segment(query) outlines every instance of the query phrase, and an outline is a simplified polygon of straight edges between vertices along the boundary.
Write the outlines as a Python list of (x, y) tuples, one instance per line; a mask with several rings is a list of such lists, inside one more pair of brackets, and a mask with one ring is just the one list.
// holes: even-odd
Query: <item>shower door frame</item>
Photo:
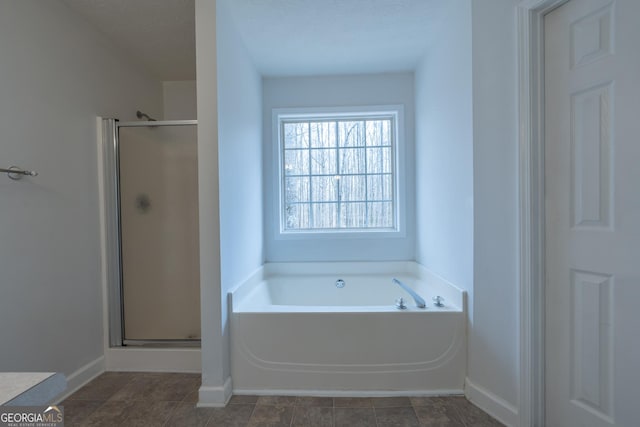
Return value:
[(125, 333), (122, 260), (120, 193), (120, 174), (119, 141), (118, 130), (122, 127), (192, 126), (198, 124), (197, 120), (138, 121), (132, 122), (120, 122), (116, 119), (104, 118), (102, 122), (102, 149), (103, 183), (105, 260), (104, 258), (106, 287), (108, 336), (109, 347), (121, 347), (129, 345), (155, 345), (189, 347), (200, 346), (200, 339), (136, 340), (125, 340)]

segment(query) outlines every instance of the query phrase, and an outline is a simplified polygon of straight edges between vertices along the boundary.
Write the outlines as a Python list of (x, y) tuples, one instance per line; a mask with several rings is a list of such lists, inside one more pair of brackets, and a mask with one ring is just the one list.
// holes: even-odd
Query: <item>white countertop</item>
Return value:
[(31, 389), (56, 374), (54, 373), (45, 373), (29, 372), (25, 373), (5, 372), (0, 372), (0, 406), (12, 400), (23, 393)]

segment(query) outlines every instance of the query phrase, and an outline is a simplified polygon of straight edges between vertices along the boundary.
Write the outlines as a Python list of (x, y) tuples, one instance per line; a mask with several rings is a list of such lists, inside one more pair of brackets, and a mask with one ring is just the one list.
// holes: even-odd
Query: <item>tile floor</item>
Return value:
[(195, 408), (201, 376), (197, 374), (158, 373), (131, 373), (109, 372), (103, 374), (79, 390), (64, 401), (65, 426), (148, 426), (285, 427), (422, 427), (427, 426), (488, 427), (503, 425), (461, 397), (404, 397), (370, 398), (267, 396), (233, 396), (226, 408)]

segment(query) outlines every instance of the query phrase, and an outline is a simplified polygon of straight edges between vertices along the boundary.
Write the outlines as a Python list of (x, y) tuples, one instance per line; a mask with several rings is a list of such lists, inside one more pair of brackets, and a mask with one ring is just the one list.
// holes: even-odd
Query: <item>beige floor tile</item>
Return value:
[(291, 406), (256, 405), (248, 424), (248, 427), (289, 427), (292, 419), (294, 407)]
[(354, 408), (373, 407), (373, 403), (371, 398), (362, 398), (340, 397), (335, 397), (334, 400), (334, 406), (337, 408)]
[(340, 408), (336, 407), (334, 410), (335, 427), (377, 427), (374, 409), (372, 408)]
[(294, 396), (260, 396), (257, 401), (257, 405), (285, 406), (295, 406), (297, 398)]
[(215, 411), (215, 408), (198, 408), (193, 403), (183, 402), (179, 402), (165, 425), (167, 427), (205, 427)]
[(291, 427), (333, 427), (334, 421), (333, 413), (334, 409), (331, 407), (298, 406), (297, 406), (294, 410), (293, 421), (292, 419)]
[(213, 408), (212, 415), (207, 425), (209, 427), (246, 427), (255, 407), (253, 404), (233, 404), (223, 408)]
[(375, 414), (378, 427), (420, 427), (420, 424), (412, 407), (388, 407), (384, 408), (375, 408)]

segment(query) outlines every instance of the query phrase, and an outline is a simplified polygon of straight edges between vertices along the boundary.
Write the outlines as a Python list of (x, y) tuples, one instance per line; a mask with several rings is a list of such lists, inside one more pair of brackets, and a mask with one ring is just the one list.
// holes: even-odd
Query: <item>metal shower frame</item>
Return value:
[(105, 270), (107, 306), (107, 322), (109, 330), (109, 347), (120, 347), (128, 345), (143, 345), (147, 344), (173, 346), (193, 346), (199, 344), (199, 340), (126, 340), (124, 332), (123, 286), (122, 263), (121, 230), (120, 199), (120, 173), (118, 129), (123, 127), (189, 126), (198, 124), (197, 120), (145, 121), (127, 122), (120, 122), (116, 119), (104, 118), (102, 122), (102, 130), (101, 149), (103, 172), (102, 180), (103, 184), (105, 233)]

